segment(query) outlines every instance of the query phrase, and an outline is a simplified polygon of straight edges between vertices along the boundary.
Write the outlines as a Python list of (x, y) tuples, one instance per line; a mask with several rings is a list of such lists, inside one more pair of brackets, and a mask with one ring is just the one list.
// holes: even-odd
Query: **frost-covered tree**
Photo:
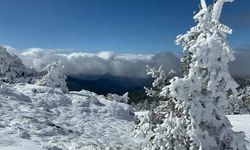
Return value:
[(226, 113), (227, 115), (238, 114), (242, 114), (243, 112), (241, 111), (243, 107), (243, 102), (241, 98), (237, 96), (231, 95), (229, 97), (228, 107), (226, 109)]
[(162, 65), (157, 69), (155, 67), (153, 68), (148, 67), (150, 66), (146, 66), (147, 68), (146, 73), (147, 71), (147, 75), (151, 76), (152, 79), (154, 79), (153, 83), (152, 81), (152, 86), (153, 87), (149, 88), (144, 87), (146, 95), (149, 97), (149, 101), (148, 101), (151, 109), (149, 110), (152, 110), (156, 108), (161, 102), (162, 101), (167, 101), (168, 99), (169, 98), (165, 95), (163, 95), (161, 94), (162, 88), (166, 87), (165, 86), (170, 84), (170, 79), (172, 79), (177, 74), (176, 72), (172, 70), (168, 73), (165, 72)]
[(152, 83), (152, 88), (149, 89), (145, 87), (146, 88), (144, 88), (147, 95), (147, 96), (154, 97), (160, 97), (160, 93), (163, 87), (164, 87), (169, 84), (169, 80), (177, 74), (172, 70), (167, 74), (164, 70), (162, 64), (157, 70), (154, 66), (154, 68), (150, 68), (149, 66), (145, 66), (147, 67), (146, 73), (147, 71), (147, 75), (152, 76), (150, 77), (154, 79), (154, 81)]
[(182, 74), (187, 75), (190, 68), (189, 67), (189, 66), (191, 62), (192, 57), (192, 53), (185, 52), (187, 53), (185, 54), (184, 55), (180, 60), (182, 65)]
[(243, 104), (239, 106), (241, 106), (240, 109), (240, 114), (249, 114), (250, 112), (250, 85), (247, 86), (239, 90), (239, 98), (237, 99), (240, 99), (242, 103)]
[(4, 46), (0, 46), (0, 80), (3, 82), (12, 83), (10, 84), (17, 83), (34, 83), (37, 77), (41, 76), (40, 75), (38, 72), (25, 66), (21, 60), (15, 55), (11, 53), (8, 53), (6, 48)]
[(225, 114), (225, 108), (227, 108), (229, 97), (229, 92), (232, 95), (237, 95), (236, 87), (238, 86), (231, 76), (228, 70), (228, 62), (234, 60), (233, 50), (230, 47), (226, 41), (227, 34), (231, 34), (232, 30), (228, 27), (226, 25), (220, 24), (219, 20), (223, 5), (226, 2), (232, 2), (233, 0), (216, 0), (213, 5), (208, 7), (205, 0), (201, 0), (201, 8), (194, 17), (194, 18), (197, 23), (198, 24), (185, 34), (177, 37), (176, 43), (183, 46), (185, 52), (192, 53), (188, 72), (183, 78), (176, 77), (171, 80), (169, 85), (163, 88), (162, 94), (169, 92), (171, 98), (175, 105), (171, 112), (167, 113), (164, 121), (161, 125), (157, 127), (155, 136), (153, 140), (153, 145), (151, 149), (155, 149), (196, 150), (246, 150), (246, 142), (244, 139), (244, 133), (238, 133), (233, 131), (230, 123)]
[(135, 118), (135, 128), (134, 132), (135, 136), (140, 137), (147, 138), (145, 139), (150, 140), (150, 138), (153, 134), (153, 124), (152, 120), (153, 120), (152, 112), (150, 111), (148, 111), (143, 114), (137, 115)]
[[(157, 125), (161, 124), (163, 119), (165, 118), (165, 114), (170, 112), (168, 111), (172, 110), (172, 108), (170, 108), (174, 106), (172, 101), (173, 100), (168, 97), (168, 93), (161, 94), (162, 90), (165, 86), (170, 84), (169, 83), (170, 79), (175, 75), (177, 73), (171, 70), (167, 75), (162, 66), (160, 66), (157, 70), (154, 66), (154, 68), (150, 68), (149, 66), (145, 66), (147, 67), (147, 75), (151, 76), (154, 80), (152, 83), (152, 88), (149, 88), (151, 89), (145, 87), (145, 91), (146, 95), (150, 98), (150, 102), (148, 102), (147, 98), (144, 102), (140, 102), (137, 106), (138, 108), (139, 106), (140, 110), (147, 110), (147, 112), (142, 115), (136, 116), (135, 127), (135, 134), (136, 136), (140, 136), (147, 139), (152, 139), (153, 135), (153, 131), (157, 126)], [(161, 104), (164, 103), (164, 105)]]
[(41, 71), (46, 73), (43, 77), (35, 82), (39, 85), (46, 86), (54, 88), (60, 88), (63, 92), (67, 92), (68, 90), (67, 85), (65, 79), (66, 81), (66, 77), (67, 78), (63, 72), (63, 69), (64, 67), (61, 61), (56, 61), (52, 63), (46, 66), (46, 67)]
[(247, 87), (243, 87), (239, 89), (239, 93), (236, 97), (232, 95), (230, 96), (228, 108), (226, 110), (227, 114), (249, 114), (250, 112), (250, 86), (245, 86)]

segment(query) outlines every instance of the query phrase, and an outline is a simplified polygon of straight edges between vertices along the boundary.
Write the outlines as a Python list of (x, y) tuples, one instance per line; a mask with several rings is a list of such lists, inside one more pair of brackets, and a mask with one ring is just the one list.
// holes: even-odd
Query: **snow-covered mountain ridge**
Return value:
[(3, 47), (5, 46), (0, 46), (0, 81), (4, 82), (13, 83), (18, 83), (22, 82), (29, 83), (34, 83), (36, 79), (43, 75), (43, 73), (41, 72), (39, 72), (24, 65), (21, 59), (14, 54), (7, 52), (7, 48)]

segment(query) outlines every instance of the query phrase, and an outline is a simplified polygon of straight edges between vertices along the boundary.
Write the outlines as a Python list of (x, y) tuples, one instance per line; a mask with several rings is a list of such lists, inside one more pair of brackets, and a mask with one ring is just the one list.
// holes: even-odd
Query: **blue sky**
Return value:
[[(55, 48), (72, 49), (76, 51), (95, 52), (106, 50), (114, 51), (120, 53), (156, 53), (164, 51), (171, 51), (175, 53), (180, 53), (182, 48), (175, 46), (174, 42), (176, 35), (186, 32), (194, 23), (192, 16), (193, 11), (197, 10), (198, 6), (199, 0), (0, 0), (0, 43), (10, 45), (18, 49), (24, 49), (33, 47), (48, 48)], [(235, 0), (233, 4), (226, 3), (222, 16), (222, 22), (233, 28), (234, 32), (229, 38), (231, 45), (237, 49), (250, 47), (250, 0)], [(213, 0), (206, 0), (211, 3)]]

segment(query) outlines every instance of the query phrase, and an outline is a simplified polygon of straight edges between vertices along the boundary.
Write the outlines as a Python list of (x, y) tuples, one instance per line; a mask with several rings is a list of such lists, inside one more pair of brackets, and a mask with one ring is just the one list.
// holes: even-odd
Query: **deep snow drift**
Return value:
[[(133, 120), (134, 116), (132, 109), (129, 105), (115, 101), (109, 100), (104, 97), (88, 91), (72, 92), (65, 94), (58, 89), (53, 89), (35, 85), (21, 83), (21, 84), (12, 85), (4, 84), (0, 87), (0, 150), (29, 150), (27, 149), (37, 150), (47, 149), (52, 150), (75, 150), (80, 149), (84, 150), (99, 149), (142, 149), (145, 141), (141, 138), (133, 136), (133, 130), (134, 124)], [(246, 131), (247, 139), (250, 140), (250, 125), (246, 122), (250, 119), (250, 115), (244, 115), (240, 116), (228, 116), (237, 131)], [(118, 101), (120, 97), (114, 96)]]

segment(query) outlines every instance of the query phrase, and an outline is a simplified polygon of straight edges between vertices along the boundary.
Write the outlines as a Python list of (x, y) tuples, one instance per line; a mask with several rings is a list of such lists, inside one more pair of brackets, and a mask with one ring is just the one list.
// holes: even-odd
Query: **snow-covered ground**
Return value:
[[(246, 136), (246, 140), (250, 142), (250, 115), (229, 115), (228, 117), (230, 121), (233, 126), (233, 129), (238, 132), (240, 131), (244, 131)], [(249, 143), (247, 148), (250, 150), (250, 143)]]
[(27, 84), (19, 84), (15, 85), (3, 85), (0, 89), (0, 150), (20, 150), (18, 149), (26, 150), (46, 149), (53, 150), (74, 150), (81, 149), (85, 150), (98, 149), (140, 149), (141, 139), (134, 138), (132, 134), (133, 122), (134, 115), (130, 106), (126, 104), (108, 100), (103, 96), (99, 96), (93, 93), (87, 91), (75, 92), (71, 92), (67, 94), (62, 93), (60, 90), (54, 90), (50, 88)]
[[(130, 106), (126, 104), (108, 100), (104, 96), (100, 96), (88, 91), (72, 92), (65, 94), (59, 90), (35, 85), (27, 84), (8, 85), (4, 84), (0, 89), (0, 150), (40, 150), (44, 149), (53, 150), (76, 150), (80, 149), (84, 150), (99, 149), (141, 149), (143, 144), (143, 139), (133, 136), (133, 119), (134, 115)], [(247, 139), (250, 140), (250, 115), (241, 115), (239, 116), (228, 116), (236, 131), (246, 131)]]

